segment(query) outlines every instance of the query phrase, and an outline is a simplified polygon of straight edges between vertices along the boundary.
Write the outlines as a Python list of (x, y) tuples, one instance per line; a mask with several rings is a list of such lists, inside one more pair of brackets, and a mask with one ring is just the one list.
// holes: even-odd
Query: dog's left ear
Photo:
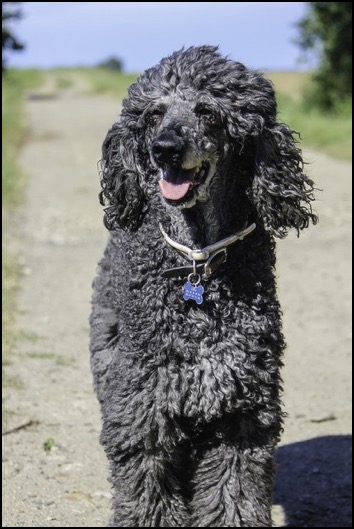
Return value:
[(263, 222), (265, 230), (277, 237), (282, 238), (286, 236), (289, 229), (296, 228), (298, 236), (300, 230), (308, 227), (310, 223), (317, 224), (318, 216), (313, 212), (311, 203), (314, 199), (314, 183), (304, 174), (303, 169), (304, 164), (300, 150), (296, 145), (294, 134), (287, 125), (275, 123), (273, 126), (264, 128), (261, 134), (256, 141), (256, 154), (255, 171), (252, 189), (253, 201)]

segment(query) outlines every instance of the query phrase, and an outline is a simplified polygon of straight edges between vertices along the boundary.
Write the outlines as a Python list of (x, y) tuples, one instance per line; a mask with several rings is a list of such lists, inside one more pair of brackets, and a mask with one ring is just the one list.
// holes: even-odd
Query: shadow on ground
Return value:
[(283, 446), (278, 449), (276, 457), (277, 463), (277, 479), (274, 497), (274, 504), (281, 505), (286, 515), (286, 527), (352, 527), (352, 437), (348, 436), (327, 436)]

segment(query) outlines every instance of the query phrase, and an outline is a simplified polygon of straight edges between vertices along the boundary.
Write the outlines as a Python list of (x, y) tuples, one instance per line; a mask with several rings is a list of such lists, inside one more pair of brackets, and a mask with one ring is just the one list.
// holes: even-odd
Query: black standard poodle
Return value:
[(123, 105), (120, 121), (113, 124), (104, 141), (100, 172), (105, 224), (111, 234), (95, 280), (91, 318), (91, 364), (103, 422), (101, 440), (110, 464), (113, 512), (110, 527), (270, 527), (274, 468), (273, 455), (282, 427), (280, 367), (284, 343), (275, 279), (275, 237), (283, 238), (292, 227), (298, 232), (318, 220), (310, 205), (314, 199), (314, 183), (304, 174), (301, 153), (288, 126), (277, 122), (273, 85), (259, 73), (220, 55), (216, 47), (202, 46), (179, 50), (142, 74), (130, 88)]

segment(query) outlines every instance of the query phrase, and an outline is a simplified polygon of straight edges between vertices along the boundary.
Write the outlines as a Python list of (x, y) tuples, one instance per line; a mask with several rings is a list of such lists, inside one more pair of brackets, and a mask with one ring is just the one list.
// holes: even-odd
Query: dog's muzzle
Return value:
[(192, 194), (193, 189), (205, 181), (209, 172), (210, 164), (206, 161), (196, 162), (195, 166), (191, 167), (191, 163), (186, 163), (188, 147), (183, 139), (177, 134), (175, 130), (168, 130), (163, 132), (152, 142), (151, 149), (151, 153), (154, 163), (161, 169), (161, 177), (159, 183), (161, 194), (170, 204), (175, 205), (188, 201)]

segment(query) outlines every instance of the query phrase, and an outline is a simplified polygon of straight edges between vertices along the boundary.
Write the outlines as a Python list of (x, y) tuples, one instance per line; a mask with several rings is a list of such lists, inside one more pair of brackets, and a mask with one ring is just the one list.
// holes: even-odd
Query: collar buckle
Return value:
[(188, 258), (193, 261), (204, 261), (208, 260), (210, 255), (209, 251), (202, 249), (203, 250), (197, 249), (195, 250), (191, 250), (188, 255)]
[(204, 274), (203, 274), (206, 279), (209, 279), (212, 274), (223, 264), (226, 262), (227, 258), (227, 250), (226, 248), (222, 248), (216, 252), (211, 255), (204, 265)]

